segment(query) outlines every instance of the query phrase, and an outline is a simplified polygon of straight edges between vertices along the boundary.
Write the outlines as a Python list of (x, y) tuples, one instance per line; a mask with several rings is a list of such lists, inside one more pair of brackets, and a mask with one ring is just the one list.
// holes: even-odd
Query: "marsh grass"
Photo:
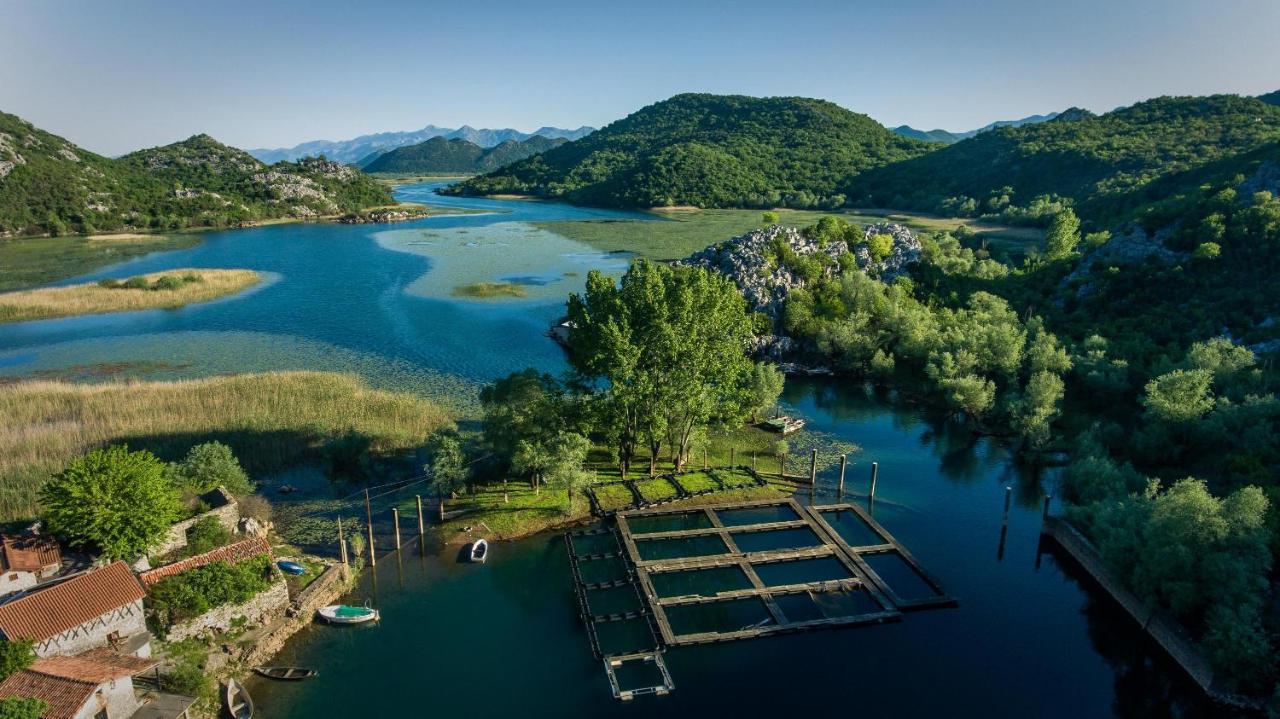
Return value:
[(258, 283), (262, 278), (256, 271), (237, 269), (175, 269), (131, 278), (116, 286), (100, 283), (31, 289), (0, 294), (0, 322), (16, 322), (70, 316), (151, 309), (171, 309), (236, 293)]
[(26, 381), (0, 387), (0, 479), (0, 519), (26, 518), (38, 512), (38, 490), (52, 474), (61, 471), (69, 460), (97, 446), (118, 442), (151, 450), (167, 461), (177, 460), (193, 445), (216, 439), (230, 445), (250, 475), (279, 471), (317, 457), (324, 441), (353, 432), (369, 438), (372, 453), (392, 454), (420, 446), (432, 430), (452, 423), (447, 410), (415, 395), (374, 390), (352, 375), (316, 372), (278, 372), (178, 381), (77, 384), (54, 381)]
[(485, 298), (508, 297), (522, 298), (527, 296), (527, 291), (522, 285), (512, 283), (480, 282), (455, 287), (452, 294), (457, 297), (478, 298)]
[(103, 266), (154, 252), (187, 248), (199, 244), (199, 238), (191, 235), (174, 236), (134, 234), (70, 237), (38, 237), (0, 240), (0, 292), (34, 286), (82, 274)]

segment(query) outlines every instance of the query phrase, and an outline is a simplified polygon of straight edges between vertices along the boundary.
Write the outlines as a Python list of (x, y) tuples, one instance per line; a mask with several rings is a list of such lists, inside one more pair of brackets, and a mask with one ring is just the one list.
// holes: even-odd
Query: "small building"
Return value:
[(6, 537), (0, 538), (0, 597), (28, 589), (56, 575), (61, 567), (61, 552), (58, 543), (53, 538), (40, 536)]
[(6, 640), (34, 639), (36, 655), (42, 657), (78, 654), (95, 648), (129, 646), (138, 657), (150, 656), (150, 645), (143, 608), (144, 590), (125, 562), (117, 561), (112, 564), (40, 586), (26, 593), (14, 596), (0, 605), (0, 636)]
[(130, 719), (142, 704), (132, 682), (133, 677), (156, 667), (157, 663), (151, 659), (121, 655), (107, 649), (97, 649), (75, 656), (58, 656), (39, 659), (30, 668), (17, 672), (0, 682), (0, 697), (21, 697), (43, 701), (47, 706), (40, 719)]

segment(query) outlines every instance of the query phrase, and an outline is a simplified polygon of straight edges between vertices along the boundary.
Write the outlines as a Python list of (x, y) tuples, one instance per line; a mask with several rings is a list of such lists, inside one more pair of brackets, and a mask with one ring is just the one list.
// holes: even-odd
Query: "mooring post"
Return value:
[(816, 465), (817, 459), (817, 449), (813, 449), (811, 452), (811, 457), (810, 480), (811, 489), (816, 486), (816, 473), (817, 469)]
[(1003, 523), (1007, 525), (1008, 521), (1011, 503), (1012, 490), (1012, 486), (1006, 486), (1005, 491), (1003, 515)]
[(504, 504), (508, 503), (509, 501), (507, 478), (504, 475), (503, 484), (503, 500)]
[(425, 536), (425, 523), (422, 499), (420, 495), (415, 495), (416, 499), (416, 504), (419, 532), (419, 536)]
[(1042, 515), (1042, 522), (1048, 519), (1049, 515), (1050, 505), (1052, 497), (1052, 494), (1046, 494), (1044, 498), (1043, 504)]
[(346, 539), (343, 532), (341, 516), (337, 519), (338, 539), (340, 559), (344, 566), (348, 564), (348, 556), (346, 543)]
[(840, 460), (840, 469), (838, 487), (838, 499), (843, 493), (847, 460), (847, 454), (842, 454)]
[(396, 550), (401, 549), (401, 540), (399, 520), (399, 514), (398, 507), (393, 507), (392, 512), (394, 531), (395, 546)]
[(708, 447), (704, 444), (704, 464), (703, 468), (705, 472), (709, 467), (708, 451)]
[(443, 495), (440, 495), (439, 500), (439, 519), (442, 524), (445, 520), (445, 503)]
[(730, 449), (730, 456), (729, 469), (732, 470), (735, 465), (735, 460), (736, 448), (732, 447)]
[(757, 452), (753, 451), (752, 454), (752, 470), (755, 471), (757, 470)]
[(870, 489), (869, 494), (869, 498), (874, 499), (878, 476), (878, 462), (872, 462), (871, 467)]
[(376, 566), (376, 554), (374, 546), (374, 540), (369, 492), (367, 487), (364, 492), (366, 508), (367, 528), (370, 562), (370, 566)]

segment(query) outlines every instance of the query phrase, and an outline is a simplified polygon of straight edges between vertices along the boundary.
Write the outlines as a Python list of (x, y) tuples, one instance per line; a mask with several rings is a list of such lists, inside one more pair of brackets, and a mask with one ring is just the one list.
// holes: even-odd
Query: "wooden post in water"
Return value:
[(838, 487), (838, 498), (842, 496), (844, 485), (847, 460), (847, 454), (842, 454), (840, 461), (840, 469)]
[(401, 549), (401, 540), (399, 520), (399, 514), (398, 507), (393, 507), (392, 512), (394, 531), (395, 546), (396, 550)]
[(364, 491), (365, 497), (367, 524), (367, 531), (369, 548), (370, 562), (370, 566), (376, 566), (376, 554), (374, 546), (374, 538), (372, 526), (372, 521), (370, 501), (368, 489)]
[(415, 495), (416, 499), (416, 504), (419, 532), (419, 536), (425, 536), (425, 523), (422, 499), (420, 495)]
[(869, 496), (870, 499), (874, 499), (878, 476), (878, 462), (872, 462), (871, 469), (870, 487)]
[(1052, 495), (1046, 494), (1044, 498), (1042, 514), (1042, 522), (1048, 519), (1050, 506)]
[(346, 541), (343, 531), (341, 516), (337, 520), (339, 551), (341, 561), (344, 566), (349, 565)]
[(1011, 504), (1012, 488), (1011, 486), (1006, 486), (1005, 489), (1003, 516), (1002, 522), (1006, 525), (1008, 524), (1009, 514)]
[(811, 452), (811, 457), (810, 480), (811, 489), (816, 486), (816, 475), (817, 449), (813, 449)]

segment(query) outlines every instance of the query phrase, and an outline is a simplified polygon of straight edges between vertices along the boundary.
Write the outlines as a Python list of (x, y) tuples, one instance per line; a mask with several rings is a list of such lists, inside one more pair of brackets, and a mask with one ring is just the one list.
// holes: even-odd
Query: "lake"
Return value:
[[(1041, 482), (1049, 481), (1019, 469), (999, 445), (892, 396), (839, 380), (790, 380), (784, 396), (785, 406), (809, 420), (809, 427), (860, 446), (848, 474), (848, 488), (863, 502), (870, 461), (881, 465), (874, 514), (960, 601), (959, 607), (910, 613), (899, 623), (670, 650), (665, 657), (676, 687), (671, 695), (617, 703), (578, 623), (563, 542), (555, 533), (493, 546), (490, 562), (479, 567), (411, 547), (382, 557), (351, 598), (376, 602), (384, 618), (379, 626), (309, 628), (291, 640), (275, 663), (318, 667), (320, 678), (294, 685), (250, 680), (262, 718), (332, 717), (657, 715), (856, 713), (868, 716), (1057, 717), (1213, 716), (1182, 677), (1116, 605), (1082, 580), (1082, 572), (1039, 547)], [(542, 334), (592, 267), (621, 273), (628, 258), (604, 253), (526, 224), (533, 221), (637, 217), (629, 214), (546, 203), (437, 197), (431, 184), (400, 187), (397, 197), (487, 212), (384, 225), (293, 224), (207, 234), (199, 247), (143, 257), (65, 282), (124, 276), (179, 267), (250, 268), (266, 273), (268, 281), (248, 294), (181, 309), (53, 320), (0, 326), (0, 375), (93, 377), (105, 374), (164, 379), (273, 368), (355, 371), (377, 386), (415, 391), (457, 403), (486, 380), (529, 366), (556, 373), (566, 367), (560, 349)], [(455, 287), (476, 282), (515, 282), (528, 296), (474, 301), (453, 296)], [(1015, 500), (1002, 545), (1004, 487), (1013, 487)], [(825, 472), (815, 499), (830, 500), (834, 474)]]

